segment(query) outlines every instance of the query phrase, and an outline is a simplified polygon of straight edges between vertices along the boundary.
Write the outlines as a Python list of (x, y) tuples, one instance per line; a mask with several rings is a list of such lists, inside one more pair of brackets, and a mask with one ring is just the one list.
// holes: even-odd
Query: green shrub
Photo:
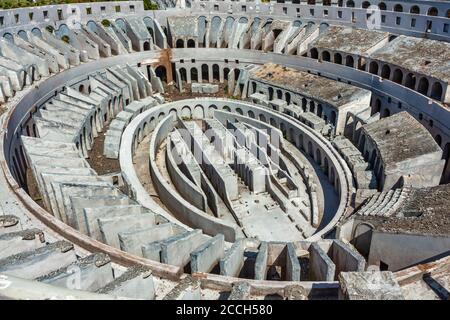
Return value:
[(105, 19), (104, 18), (101, 22), (101, 24), (105, 27), (110, 27), (111, 25), (109, 20)]

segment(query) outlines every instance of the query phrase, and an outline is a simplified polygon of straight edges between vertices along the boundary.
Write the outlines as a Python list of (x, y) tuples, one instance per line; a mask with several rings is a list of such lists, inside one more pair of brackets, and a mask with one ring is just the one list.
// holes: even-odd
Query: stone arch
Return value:
[(209, 106), (208, 109), (208, 113), (210, 117), (213, 117), (214, 111), (218, 109), (216, 105), (213, 104)]
[(187, 119), (193, 118), (192, 117), (191, 108), (188, 106), (184, 106), (181, 110), (181, 117)]
[(390, 116), (391, 112), (390, 112), (389, 108), (386, 107), (383, 112), (383, 113), (382, 117), (385, 118)]
[(413, 5), (410, 9), (410, 13), (413, 14), (420, 14), (420, 10), (419, 6), (415, 5)]
[(397, 12), (403, 12), (403, 8), (402, 5), (398, 4), (397, 3), (394, 7), (394, 11)]
[(186, 82), (187, 80), (187, 76), (186, 69), (183, 67), (179, 69), (181, 81), (182, 81)]
[(187, 48), (195, 48), (195, 41), (193, 39), (189, 39), (187, 42)]
[(183, 39), (177, 39), (176, 42), (176, 48), (183, 48), (185, 47), (185, 43)]
[(259, 120), (263, 122), (267, 122), (266, 119), (265, 115), (261, 113), (259, 115)]
[(346, 7), (353, 8), (355, 7), (355, 4), (353, 0), (348, 0), (346, 3)]
[(387, 8), (385, 3), (384, 2), (380, 2), (378, 5), (379, 9), (382, 10), (386, 10), (386, 8)]
[(429, 86), (429, 83), (427, 78), (423, 77), (419, 80), (418, 88), (417, 91), (422, 94), (427, 95), (428, 90)]
[(231, 112), (231, 110), (229, 106), (224, 106), (223, 105), (222, 110), (228, 111), (226, 112)]
[(328, 51), (324, 50), (322, 53), (322, 60), (325, 61), (330, 62), (331, 59), (330, 54)]
[(287, 104), (289, 105), (291, 101), (291, 94), (288, 92), (286, 92), (285, 95), (285, 99)]
[(416, 76), (412, 73), (408, 73), (405, 79), (405, 86), (409, 88), (413, 89), (415, 88), (416, 80)]
[(310, 57), (313, 59), (318, 59), (318, 52), (317, 48), (311, 48), (310, 53)]
[(401, 84), (403, 79), (403, 72), (399, 69), (398, 68), (394, 70), (393, 77), (393, 81), (397, 83)]
[(155, 72), (156, 76), (160, 78), (162, 82), (163, 82), (167, 83), (167, 72), (165, 66), (161, 65), (155, 69)]
[(314, 101), (311, 100), (309, 104), (309, 110), (311, 113), (315, 113), (315, 105)]
[(336, 126), (336, 112), (333, 110), (332, 109), (330, 116), (330, 121), (333, 126)]
[(209, 66), (206, 64), (202, 64), (201, 68), (202, 82), (209, 82)]
[(150, 43), (149, 41), (145, 41), (143, 45), (143, 50), (146, 51), (150, 51), (151, 48)]
[(198, 71), (196, 67), (194, 67), (190, 69), (191, 82), (193, 81), (198, 82), (199, 80), (198, 75)]
[(319, 102), (317, 109), (317, 115), (318, 117), (322, 117), (323, 111), (322, 103), (321, 105)]
[(253, 118), (254, 120), (255, 116), (255, 115), (253, 111), (251, 110), (250, 109), (247, 113), (248, 117)]
[(269, 96), (269, 100), (272, 100), (273, 99), (273, 95), (274, 91), (273, 87), (268, 86), (270, 87), (268, 87)]
[(323, 173), (324, 172), (327, 177), (329, 173), (328, 174), (329, 169), (328, 158), (326, 157), (324, 157), (323, 169)]
[(379, 70), (378, 63), (375, 61), (371, 61), (369, 65), (369, 73), (377, 75)]
[(218, 64), (213, 64), (212, 69), (213, 75), (213, 79), (218, 81), (219, 83), (220, 79), (220, 69)]
[(338, 64), (342, 64), (342, 55), (339, 53), (335, 53), (334, 56), (334, 63)]
[(369, 3), (371, 2), (365, 1), (363, 2), (362, 3), (362, 8), (365, 9), (369, 8), (371, 4)]
[(381, 77), (387, 79), (389, 79), (390, 78), (391, 70), (389, 66), (390, 65), (384, 64), (386, 65), (383, 65), (381, 72)]
[(354, 67), (354, 60), (353, 56), (349, 55), (347, 55), (346, 58), (346, 66), (350, 67)]
[(430, 16), (437, 16), (438, 14), (438, 9), (435, 7), (430, 7), (427, 12), (427, 15)]
[(438, 100), (441, 100), (442, 98), (443, 89), (441, 83), (439, 82), (434, 82), (431, 89), (431, 98)]
[(320, 166), (322, 165), (322, 161), (320, 149), (318, 147), (316, 150), (316, 156), (315, 160), (318, 165)]
[(194, 108), (193, 114), (193, 118), (198, 119), (203, 119), (205, 117), (204, 113), (204, 109), (202, 105), (196, 105)]
[(241, 108), (236, 108), (236, 113), (240, 114), (238, 115), (243, 115), (243, 112)]

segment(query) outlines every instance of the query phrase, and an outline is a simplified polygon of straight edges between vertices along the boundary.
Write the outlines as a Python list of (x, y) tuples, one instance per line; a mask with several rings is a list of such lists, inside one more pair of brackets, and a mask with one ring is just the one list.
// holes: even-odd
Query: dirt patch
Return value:
[(182, 93), (179, 92), (178, 88), (164, 84), (164, 91), (165, 89), (164, 97), (167, 102), (177, 101), (186, 99), (195, 98), (207, 97), (218, 98), (231, 98), (227, 93), (228, 88), (226, 83), (219, 83), (217, 80), (211, 83), (216, 84), (220, 87), (219, 88), (218, 92), (213, 94), (196, 93), (192, 93), (191, 89), (191, 85), (183, 81), (183, 86), (184, 92)]
[(119, 160), (115, 159), (110, 159), (106, 158), (103, 154), (104, 147), (105, 135), (109, 127), (109, 123), (108, 125), (104, 127), (103, 132), (100, 132), (96, 138), (95, 138), (93, 143), (92, 148), (89, 153), (89, 157), (90, 158), (86, 159), (92, 169), (96, 171), (98, 175), (103, 175), (121, 171), (120, 170), (120, 165)]

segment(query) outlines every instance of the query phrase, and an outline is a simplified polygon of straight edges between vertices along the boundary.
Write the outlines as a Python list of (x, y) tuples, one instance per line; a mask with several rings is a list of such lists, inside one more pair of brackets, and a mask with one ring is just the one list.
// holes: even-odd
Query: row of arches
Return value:
[(401, 68), (391, 68), (391, 66), (387, 64), (382, 64), (376, 61), (371, 61), (368, 65), (368, 72), (379, 76), (385, 79), (392, 80), (392, 81), (407, 87), (432, 98), (441, 101), (443, 98), (443, 87), (440, 81), (435, 81), (430, 84), (430, 81), (427, 77), (423, 76), (419, 78), (415, 73), (409, 72), (405, 73)]
[(209, 82), (211, 83), (215, 81), (220, 82), (228, 81), (228, 77), (230, 70), (228, 67), (222, 68), (217, 64), (206, 64), (204, 63), (199, 66), (189, 67), (184, 67), (179, 68), (180, 80), (187, 83), (196, 82)]

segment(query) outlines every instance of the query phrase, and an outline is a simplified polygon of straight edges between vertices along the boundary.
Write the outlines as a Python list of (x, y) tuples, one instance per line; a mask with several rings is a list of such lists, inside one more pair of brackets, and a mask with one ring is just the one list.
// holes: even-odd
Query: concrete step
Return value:
[(58, 241), (32, 251), (23, 252), (0, 260), (0, 273), (2, 273), (26, 279), (33, 279), (50, 273), (73, 263), (77, 260), (73, 245), (66, 241)]
[(95, 253), (84, 258), (80, 258), (74, 263), (47, 274), (36, 279), (37, 281), (64, 288), (95, 292), (114, 280), (110, 260), (106, 254), (100, 253)]
[(97, 291), (97, 293), (106, 294), (118, 297), (126, 297), (136, 299), (140, 299), (153, 300), (155, 297), (155, 290), (153, 277), (149, 268), (140, 266), (136, 266), (129, 269), (124, 273), (113, 281), (108, 284)]
[(122, 206), (105, 206), (90, 208), (84, 208), (84, 218), (85, 226), (87, 231), (87, 235), (97, 240), (101, 241), (101, 235), (99, 226), (98, 219), (105, 218), (110, 218), (119, 216), (123, 216), (133, 214), (142, 214), (143, 207), (139, 205), (124, 205)]
[(85, 226), (84, 208), (89, 208), (102, 207), (107, 205), (110, 206), (119, 206), (135, 204), (136, 203), (125, 195), (119, 193), (118, 189), (110, 187), (93, 187), (95, 186), (87, 187), (86, 186), (82, 189), (78, 189), (70, 188), (70, 192), (64, 194), (64, 201), (69, 225), (86, 234), (87, 230)]
[(98, 222), (101, 235), (101, 241), (107, 244), (116, 248), (120, 249), (120, 244), (118, 236), (119, 232), (127, 232), (136, 230), (148, 227), (155, 225), (155, 217), (153, 213), (149, 212), (147, 212), (140, 214), (133, 214), (115, 217), (99, 218)]
[(2, 259), (12, 255), (34, 250), (45, 246), (45, 239), (44, 235), (42, 231), (38, 229), (29, 229), (21, 231), (6, 233), (0, 236), (0, 259)]
[(162, 241), (149, 244), (142, 247), (142, 253), (145, 258), (160, 261), (167, 264), (183, 267), (190, 262), (190, 254), (201, 245), (208, 240), (207, 236), (203, 235), (201, 230), (197, 229), (172, 236)]
[(129, 253), (131, 253), (139, 256), (143, 256), (142, 251), (142, 246), (149, 243), (166, 239), (174, 235), (176, 231), (175, 226), (171, 223), (166, 223), (158, 225), (147, 228), (139, 229), (134, 231), (122, 232), (119, 233), (119, 237), (120, 249)]

